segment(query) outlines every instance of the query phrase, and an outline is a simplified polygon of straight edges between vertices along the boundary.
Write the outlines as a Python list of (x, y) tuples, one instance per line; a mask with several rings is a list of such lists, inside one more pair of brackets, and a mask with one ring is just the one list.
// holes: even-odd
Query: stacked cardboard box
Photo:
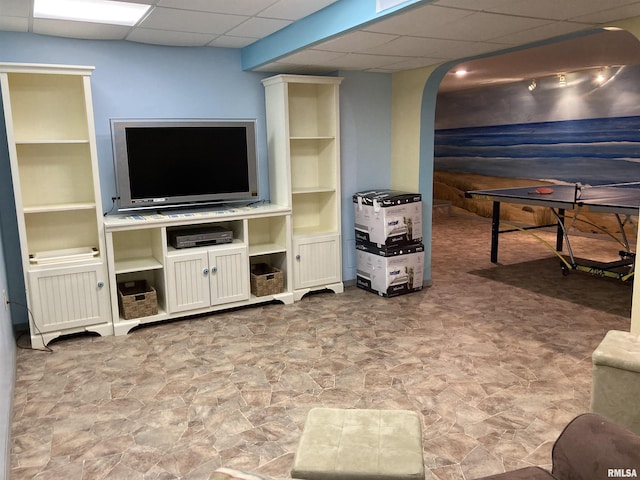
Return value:
[(384, 189), (356, 193), (353, 197), (355, 214), (356, 258), (356, 276), (357, 286), (385, 297), (400, 295), (423, 289), (424, 247), (422, 243), (422, 203), (420, 194)]

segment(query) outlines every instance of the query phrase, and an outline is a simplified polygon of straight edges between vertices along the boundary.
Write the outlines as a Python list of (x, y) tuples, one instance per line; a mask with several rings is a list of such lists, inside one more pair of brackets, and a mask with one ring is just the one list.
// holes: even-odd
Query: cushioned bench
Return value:
[(623, 331), (611, 330), (605, 336), (601, 343), (592, 354), (593, 374), (591, 410), (635, 432), (640, 435), (640, 404), (638, 400), (640, 396), (640, 339), (638, 335)]
[(422, 422), (420, 416), (415, 412), (403, 410), (387, 410), (315, 408), (309, 412), (295, 457), (291, 474), (293, 478), (308, 480), (424, 480), (424, 467), (422, 447)]

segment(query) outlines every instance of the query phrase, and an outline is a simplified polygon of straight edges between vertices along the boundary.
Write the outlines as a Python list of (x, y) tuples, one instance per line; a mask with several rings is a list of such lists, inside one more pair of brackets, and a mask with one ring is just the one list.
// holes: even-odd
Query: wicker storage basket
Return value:
[(256, 296), (262, 296), (280, 293), (284, 290), (284, 285), (283, 272), (276, 268), (265, 263), (251, 264), (250, 283), (251, 293)]
[(120, 313), (126, 320), (158, 314), (156, 290), (145, 280), (131, 281), (118, 283), (118, 296)]

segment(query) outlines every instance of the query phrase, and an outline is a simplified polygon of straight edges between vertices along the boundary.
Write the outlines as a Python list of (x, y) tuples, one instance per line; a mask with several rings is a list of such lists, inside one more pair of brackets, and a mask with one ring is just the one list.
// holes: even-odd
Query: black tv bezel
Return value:
[[(209, 205), (213, 206), (225, 203), (237, 203), (255, 201), (258, 196), (258, 174), (256, 138), (256, 119), (175, 119), (113, 118), (110, 122), (115, 174), (117, 197), (116, 207), (118, 212), (129, 212), (139, 210), (155, 210), (171, 208), (204, 207)], [(248, 181), (249, 189), (245, 191), (229, 192), (222, 193), (214, 192), (190, 195), (174, 195), (160, 196), (156, 198), (132, 198), (130, 179), (128, 150), (126, 140), (126, 131), (130, 128), (158, 128), (160, 127), (180, 128), (185, 127), (242, 127), (246, 129)]]

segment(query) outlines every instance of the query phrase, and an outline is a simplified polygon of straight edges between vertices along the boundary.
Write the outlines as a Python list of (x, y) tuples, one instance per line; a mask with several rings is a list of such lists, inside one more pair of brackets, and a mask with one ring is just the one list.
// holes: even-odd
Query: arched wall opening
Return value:
[[(439, 87), (447, 72), (462, 61), (461, 60), (419, 70), (394, 74), (393, 83), (392, 188), (419, 191), (425, 200), (431, 201), (433, 193), (435, 109)], [(431, 208), (425, 208), (423, 214), (424, 241), (425, 245), (425, 285), (432, 284), (431, 260), (432, 214)], [(640, 292), (635, 288), (632, 308), (631, 331), (640, 334)], [(617, 22), (613, 25), (630, 33), (640, 41), (640, 17)], [(504, 51), (491, 56), (502, 55)], [(528, 44), (523, 50), (533, 46)], [(555, 38), (554, 43), (561, 40)], [(417, 142), (411, 138), (418, 138)]]

